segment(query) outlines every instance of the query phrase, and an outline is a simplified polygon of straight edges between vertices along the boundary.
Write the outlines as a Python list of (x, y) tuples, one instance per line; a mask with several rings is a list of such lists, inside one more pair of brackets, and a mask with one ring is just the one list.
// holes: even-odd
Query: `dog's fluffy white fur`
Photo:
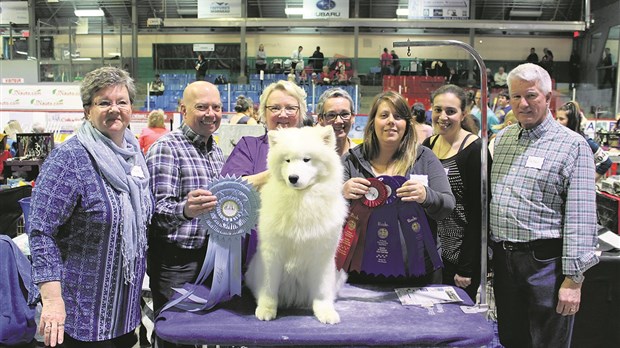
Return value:
[(256, 317), (261, 320), (273, 320), (276, 316), (278, 307), (312, 308), (315, 316), (322, 323), (335, 324), (341, 320), (333, 305), (338, 289), (346, 279), (344, 272), (336, 272), (335, 254), (347, 212), (347, 203), (342, 194), (343, 176), (343, 167), (335, 149), (335, 137), (332, 126), (286, 129), (269, 132), (268, 168), (270, 176), (260, 193), (261, 207), (259, 214), (258, 250), (251, 261), (246, 274), (246, 282), (257, 300)]

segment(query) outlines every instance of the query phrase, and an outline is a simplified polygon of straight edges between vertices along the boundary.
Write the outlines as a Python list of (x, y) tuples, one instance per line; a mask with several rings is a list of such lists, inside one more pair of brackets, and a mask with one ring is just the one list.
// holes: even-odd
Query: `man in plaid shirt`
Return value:
[(583, 273), (599, 261), (594, 252), (596, 241), (595, 167), (592, 152), (583, 137), (556, 122), (549, 111), (549, 103), (552, 96), (551, 80), (548, 73), (538, 65), (527, 63), (514, 68), (508, 76), (510, 103), (518, 121), (501, 132), (495, 140), (495, 152), (491, 175), (490, 234), (495, 274), (494, 287), (497, 307), (500, 342), (506, 347), (569, 347), (575, 315), (579, 308)]

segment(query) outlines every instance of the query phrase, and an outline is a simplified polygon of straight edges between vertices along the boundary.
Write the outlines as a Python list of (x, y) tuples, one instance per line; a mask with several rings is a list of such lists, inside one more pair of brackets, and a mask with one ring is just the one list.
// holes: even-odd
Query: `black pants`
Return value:
[[(196, 280), (204, 261), (206, 250), (206, 246), (199, 249), (183, 249), (171, 244), (160, 242), (150, 242), (147, 257), (147, 269), (150, 280), (150, 286), (153, 298), (153, 309), (156, 316), (159, 311), (172, 297), (175, 292), (172, 288), (181, 287), (186, 283), (192, 283)], [(194, 347), (177, 345), (162, 341), (161, 339), (157, 339), (157, 347)]]
[(74, 339), (65, 333), (64, 338), (63, 344), (56, 347), (69, 348), (130, 348), (137, 343), (137, 337), (134, 331), (133, 331), (126, 334), (109, 340), (93, 342), (81, 341)]

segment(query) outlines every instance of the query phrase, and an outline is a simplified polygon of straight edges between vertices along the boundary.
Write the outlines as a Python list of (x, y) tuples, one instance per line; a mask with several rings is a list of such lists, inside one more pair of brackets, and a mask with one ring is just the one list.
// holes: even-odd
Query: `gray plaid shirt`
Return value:
[(586, 270), (597, 263), (598, 259), (594, 252), (597, 237), (596, 230), (596, 212), (594, 175), (595, 171), (592, 152), (583, 137), (558, 123), (548, 114), (541, 124), (530, 130), (523, 129), (519, 124), (508, 127), (496, 137), (491, 177), (490, 230), (492, 239), (496, 241), (526, 242), (538, 239), (563, 238), (562, 270), (564, 275), (573, 275)]

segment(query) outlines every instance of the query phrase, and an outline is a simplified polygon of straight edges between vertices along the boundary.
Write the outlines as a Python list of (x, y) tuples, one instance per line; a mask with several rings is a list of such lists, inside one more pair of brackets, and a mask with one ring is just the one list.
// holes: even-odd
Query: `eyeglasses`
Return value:
[(278, 105), (274, 105), (272, 106), (266, 106), (266, 107), (271, 113), (276, 114), (281, 114), (283, 111), (287, 116), (291, 116), (295, 115), (300, 108), (299, 106), (287, 106), (283, 107)]
[(220, 104), (195, 104), (193, 108), (201, 112), (205, 112), (211, 109), (215, 112), (220, 112), (222, 109), (222, 105)]
[(446, 115), (451, 116), (456, 114), (460, 111), (458, 109), (454, 108), (448, 107), (444, 109), (440, 107), (433, 107), (432, 112), (438, 114), (440, 114), (445, 111)]
[(122, 110), (126, 111), (131, 109), (131, 104), (130, 102), (125, 100), (121, 100), (115, 103), (113, 103), (110, 101), (106, 100), (102, 100), (102, 101), (92, 103), (92, 105), (94, 105), (105, 111), (106, 111), (113, 107), (113, 106), (117, 106), (120, 110)]
[(336, 121), (337, 117), (340, 117), (343, 121), (347, 121), (351, 118), (352, 114), (351, 112), (343, 112), (339, 113), (333, 112), (328, 112), (328, 113), (321, 115), (327, 122), (332, 122)]

